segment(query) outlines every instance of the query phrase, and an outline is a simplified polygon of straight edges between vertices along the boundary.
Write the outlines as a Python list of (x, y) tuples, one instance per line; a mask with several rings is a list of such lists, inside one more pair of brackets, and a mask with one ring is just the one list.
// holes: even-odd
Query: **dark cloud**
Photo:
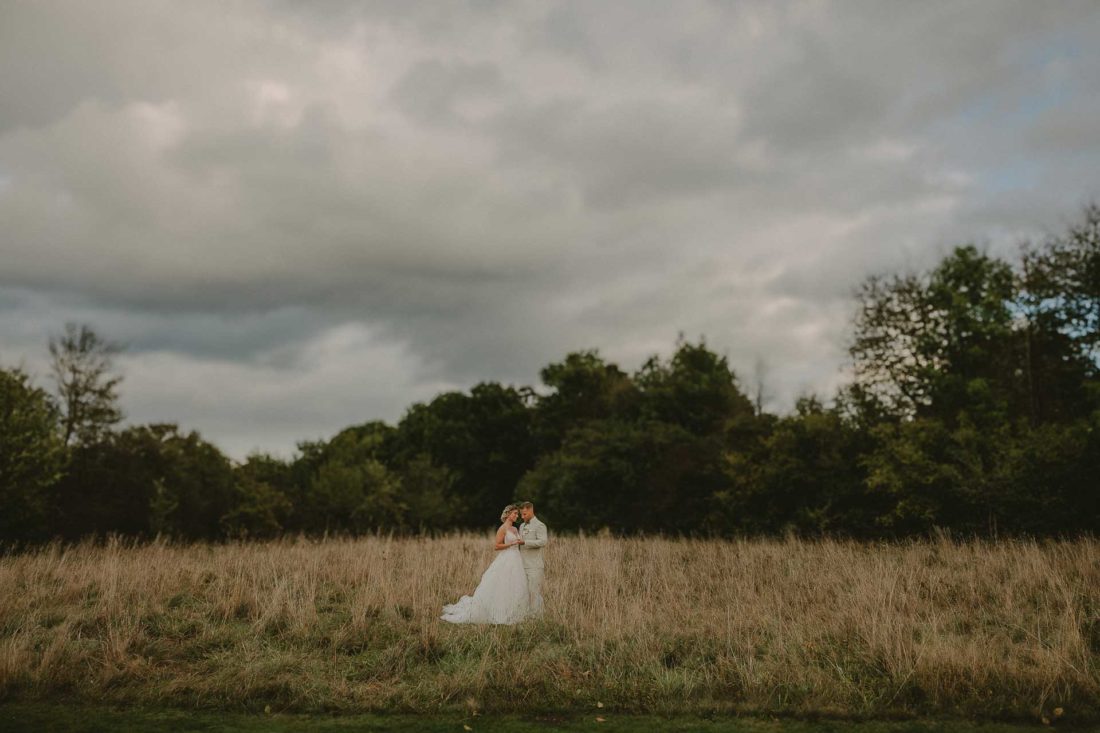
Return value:
[(410, 401), (486, 379), (532, 384), (540, 367), (574, 349), (595, 347), (632, 370), (654, 351), (668, 352), (680, 331), (724, 351), (745, 378), (763, 356), (778, 410), (809, 389), (827, 392), (842, 379), (851, 290), (868, 273), (928, 265), (954, 242), (977, 240), (1008, 254), (1021, 239), (1055, 231), (1100, 192), (1099, 13), (1092, 2), (846, 3), (546, 3), (266, 2), (176, 4), (107, 0), (7, 4), (0, 14), (0, 359), (44, 370), (45, 339), (67, 320), (89, 320), (110, 337), (127, 342), (127, 408), (133, 420), (178, 419), (241, 453), (255, 446), (288, 451), (296, 438), (318, 437), (363, 418), (397, 419)]
[(475, 64), (457, 62), (445, 63), (435, 57), (416, 63), (392, 89), (391, 96), (395, 104), (407, 114), (422, 123), (430, 125), (455, 124), (462, 121), (464, 115), (457, 107), (462, 101), (472, 99), (476, 103), (480, 98), (491, 100), (504, 88), (500, 72), (493, 64), (483, 62)]

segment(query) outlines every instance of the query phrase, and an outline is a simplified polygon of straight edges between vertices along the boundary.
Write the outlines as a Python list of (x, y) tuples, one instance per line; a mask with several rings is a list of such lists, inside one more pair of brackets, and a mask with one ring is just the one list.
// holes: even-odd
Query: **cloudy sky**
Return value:
[(801, 392), (829, 394), (843, 378), (853, 288), (869, 273), (928, 266), (952, 245), (971, 240), (1010, 255), (1021, 239), (1059, 232), (1100, 194), (1100, 9), (1096, 2), (593, 2), (348, 2), (0, 0), (0, 366), (24, 365), (46, 385), (46, 342), (67, 321), (84, 322), (129, 347), (119, 363), (128, 422), (173, 421), (200, 432), (238, 459), (254, 448), (289, 456), (297, 440), (319, 438), (366, 419), (398, 420), (409, 403), (486, 380), (534, 385), (540, 368), (574, 350), (593, 347), (631, 372), (651, 353), (669, 355), (680, 332), (727, 355), (747, 386), (763, 359), (771, 410), (786, 411)]

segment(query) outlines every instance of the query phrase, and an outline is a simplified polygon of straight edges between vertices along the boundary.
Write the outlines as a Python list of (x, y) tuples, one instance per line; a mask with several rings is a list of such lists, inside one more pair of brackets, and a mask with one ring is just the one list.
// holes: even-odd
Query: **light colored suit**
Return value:
[(541, 587), (544, 571), (543, 548), (548, 544), (548, 537), (546, 525), (535, 516), (528, 522), (521, 523), (520, 534), (525, 543), (519, 547), (524, 568), (527, 578), (530, 607), (534, 613), (539, 614), (543, 609), (543, 600), (541, 594)]

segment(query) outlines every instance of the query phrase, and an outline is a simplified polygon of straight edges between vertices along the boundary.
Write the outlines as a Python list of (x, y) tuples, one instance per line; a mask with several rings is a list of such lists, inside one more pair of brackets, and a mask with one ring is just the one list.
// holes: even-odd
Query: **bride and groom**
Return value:
[[(444, 606), (441, 619), (453, 623), (515, 624), (527, 617), (541, 614), (543, 609), (541, 586), (544, 571), (543, 550), (547, 543), (547, 527), (536, 517), (532, 502), (524, 502), (518, 505), (507, 505), (501, 515), (501, 526), (496, 533), (494, 549), (498, 553), (484, 573), (472, 596), (463, 596), (457, 603)], [(524, 520), (517, 530), (513, 523), (520, 517)]]

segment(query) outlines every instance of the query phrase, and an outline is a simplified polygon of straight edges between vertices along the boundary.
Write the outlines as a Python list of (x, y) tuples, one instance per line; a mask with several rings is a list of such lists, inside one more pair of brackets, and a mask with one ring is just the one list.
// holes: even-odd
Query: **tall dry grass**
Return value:
[(1067, 719), (1100, 719), (1100, 543), (1092, 539), (1058, 542), (953, 542), (947, 538), (898, 545), (819, 541), (718, 541), (556, 536), (547, 551), (546, 616), (514, 627), (454, 627), (437, 620), (442, 604), (471, 591), (492, 556), (486, 536), (457, 535), (444, 538), (369, 538), (217, 545), (127, 544), (60, 546), (0, 558), (0, 697), (90, 699), (206, 707), (264, 707), (303, 710), (441, 710), (465, 705), (482, 709), (590, 709), (700, 712), (706, 710), (860, 716), (910, 714), (1028, 717), (1063, 709)]

